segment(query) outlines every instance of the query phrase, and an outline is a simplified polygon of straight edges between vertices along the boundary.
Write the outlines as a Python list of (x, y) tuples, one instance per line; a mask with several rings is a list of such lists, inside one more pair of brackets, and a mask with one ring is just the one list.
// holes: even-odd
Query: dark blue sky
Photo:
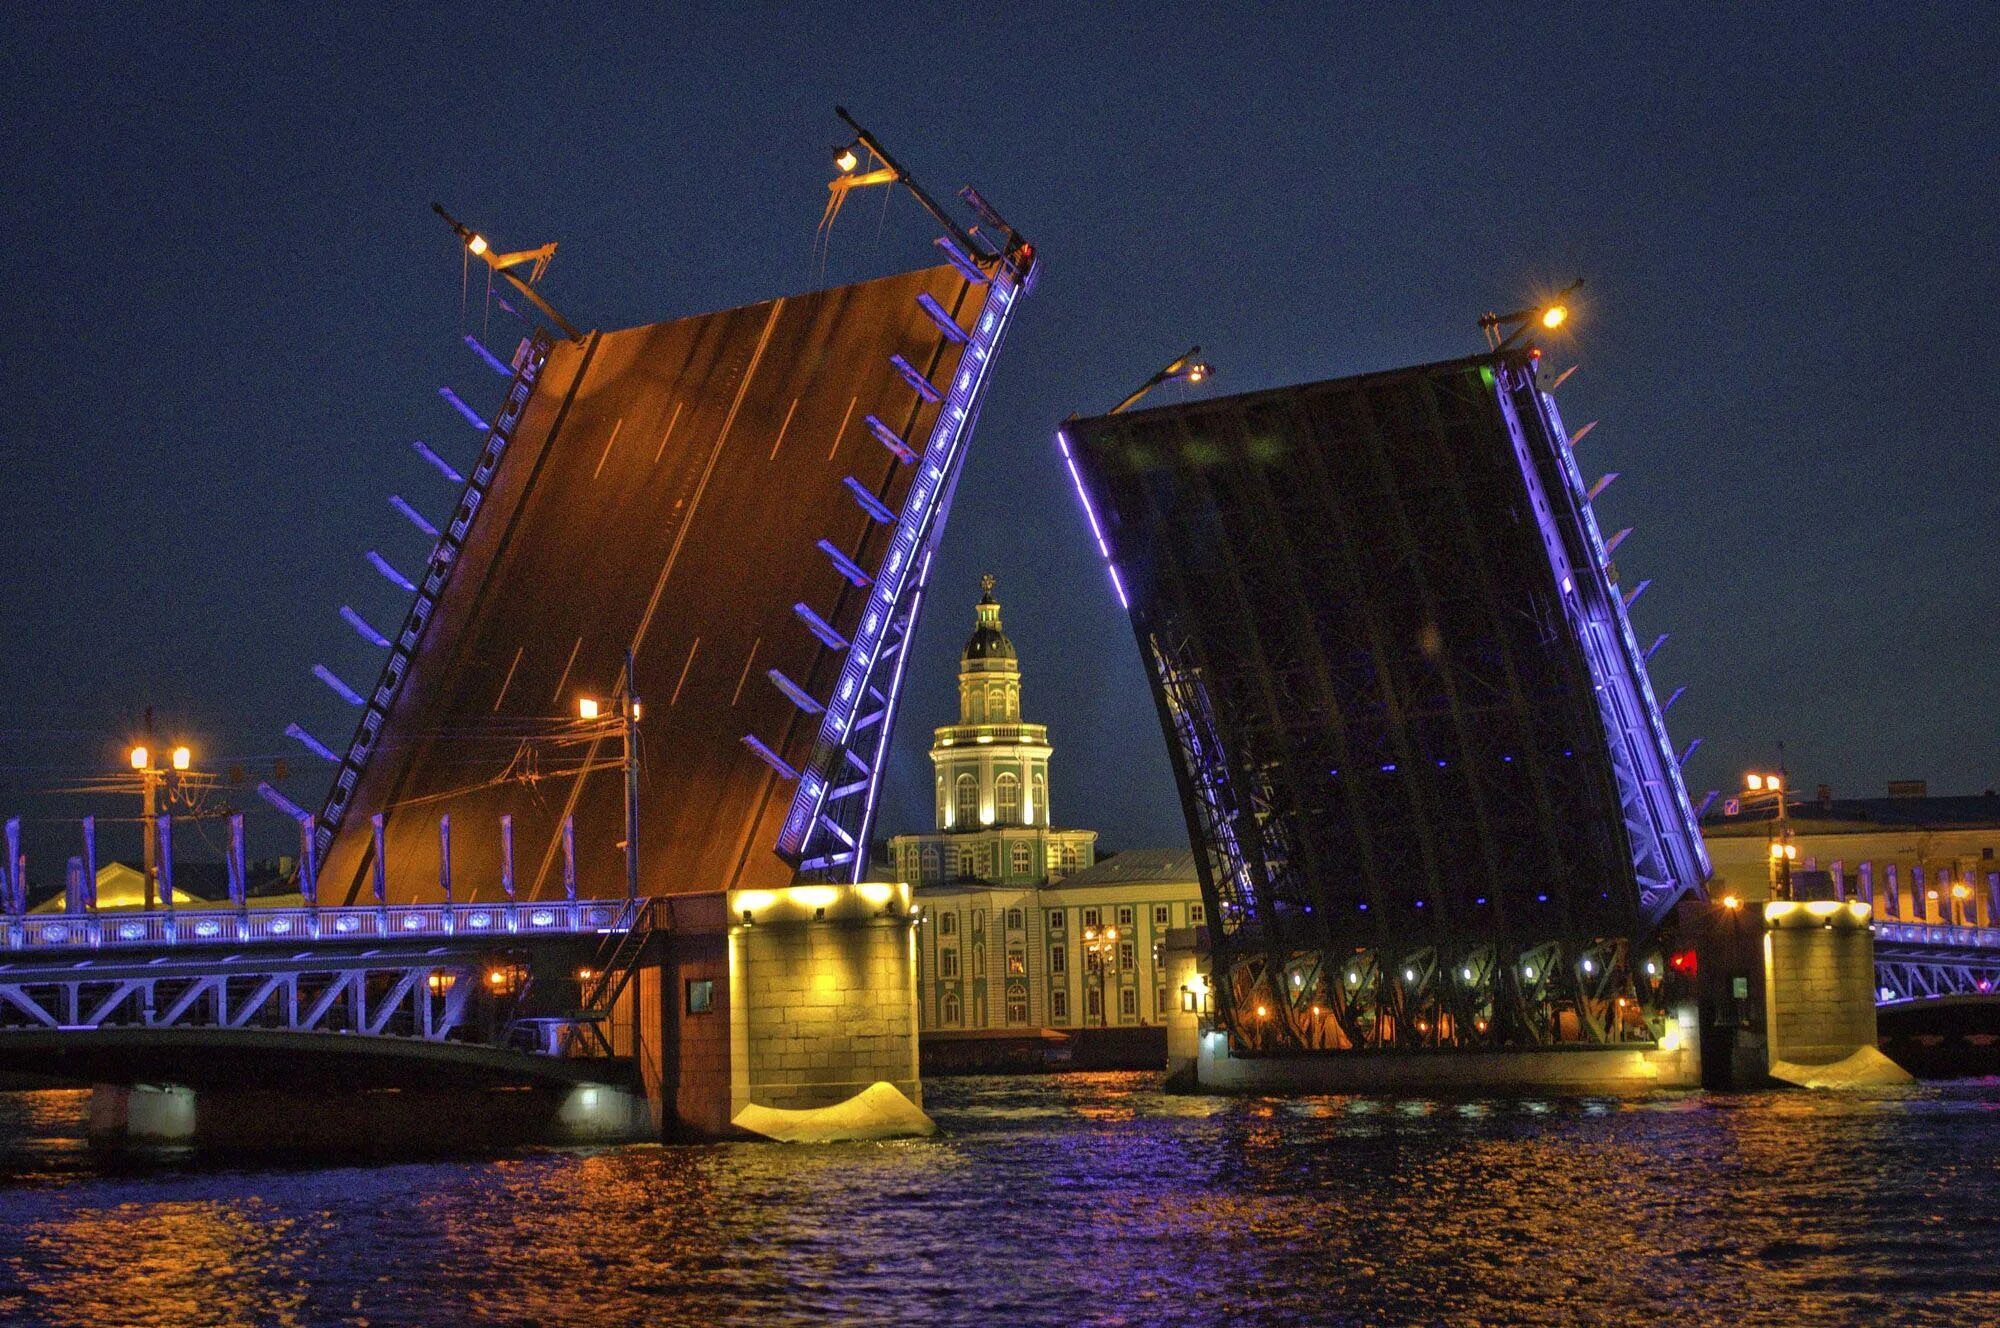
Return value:
[[(290, 755), (298, 794), (318, 793), (319, 769), (280, 735), (289, 718), (344, 741), (352, 716), (308, 675), (315, 660), (365, 682), (376, 660), (335, 616), (341, 602), (393, 622), (403, 600), (362, 562), (369, 546), (415, 565), (423, 544), (385, 505), (395, 490), (440, 513), (450, 497), (408, 449), (419, 436), (462, 459), (475, 442), (434, 395), (443, 381), (492, 397), (495, 384), (460, 345), (460, 258), (428, 205), (438, 198), (506, 244), (563, 243), (544, 289), (578, 321), (615, 328), (821, 285), (810, 250), (844, 102), (940, 193), (973, 181), (1039, 246), (1046, 270), (1006, 349), (953, 515), (902, 721), (884, 831), (926, 824), (928, 727), (945, 719), (979, 571), (994, 571), (1029, 674), (1027, 709), (1054, 727), (1056, 814), (1125, 846), (1183, 837), (1139, 661), (1051, 449), (1057, 419), (1106, 407), (1173, 353), (1199, 340), (1236, 391), (1469, 352), (1475, 315), (1578, 273), (1589, 279), (1561, 404), (1572, 425), (1602, 419), (1578, 453), (1588, 473), (1624, 473), (1598, 506), (1606, 528), (1637, 526), (1619, 561), (1627, 580), (1657, 579), (1634, 613), (1641, 637), (1671, 630), (1655, 680), (1690, 690), (1670, 718), (1677, 741), (1705, 735), (1690, 785), (1726, 784), (1785, 740), (1795, 778), (1859, 795), (1901, 776), (1960, 792), (2000, 783), (2000, 503), (1996, 503), (2000, 278), (2000, 23), (1993, 6), (1805, 6), (1679, 7), (1009, 7), (944, 20), (942, 7), (692, 8), (445, 7), (345, 17), (326, 7), (16, 13), (0, 51), (0, 206), (10, 319), (0, 479), (0, 802), (48, 811), (25, 791), (113, 757), (147, 700), (219, 759)], [(837, 226), (826, 282), (928, 261), (928, 231), (907, 199), (858, 199)]]

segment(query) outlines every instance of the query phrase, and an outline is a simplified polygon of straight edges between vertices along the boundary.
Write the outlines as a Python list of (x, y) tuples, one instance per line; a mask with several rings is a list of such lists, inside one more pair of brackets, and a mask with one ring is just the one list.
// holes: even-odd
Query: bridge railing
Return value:
[(446, 903), (347, 907), (253, 907), (213, 910), (90, 911), (42, 915), (17, 915), (6, 920), (0, 950), (15, 952), (197, 946), (264, 942), (398, 940), (521, 935), (608, 934), (631, 930), (645, 901), (605, 900), (562, 900), (541, 902)]
[(1969, 927), (1913, 923), (1886, 922), (1878, 919), (1873, 927), (1877, 944), (1908, 945), (1943, 948), (2000, 949), (2000, 928)]

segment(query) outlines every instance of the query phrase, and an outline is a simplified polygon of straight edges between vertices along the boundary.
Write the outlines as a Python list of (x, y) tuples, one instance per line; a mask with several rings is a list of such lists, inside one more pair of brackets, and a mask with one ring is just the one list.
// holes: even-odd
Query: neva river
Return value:
[(1147, 1076), (1081, 1075), (1042, 1079), (939, 1080), (928, 1103), (945, 1131), (933, 1141), (820, 1148), (753, 1145), (532, 1152), (493, 1160), (242, 1168), (172, 1162), (108, 1171), (82, 1151), (77, 1093), (0, 1095), (0, 1324), (34, 1324), (761, 1324), (1631, 1324), (1638, 1325), (1975, 1324), (2000, 1322), (2000, 1082), (1961, 1083), (1849, 1096), (1808, 1094), (1438, 1102), (1349, 1098), (1274, 1101), (1163, 1097)]

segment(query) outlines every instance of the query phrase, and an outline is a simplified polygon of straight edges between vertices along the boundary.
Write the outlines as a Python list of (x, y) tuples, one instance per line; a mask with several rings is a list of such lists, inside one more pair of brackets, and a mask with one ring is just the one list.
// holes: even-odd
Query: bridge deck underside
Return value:
[(1349, 1041), (1548, 1040), (1550, 1009), (1634, 992), (1602, 983), (1626, 956), (1605, 940), (1645, 936), (1631, 825), (1581, 628), (1590, 618), (1551, 512), (1567, 517), (1581, 546), (1578, 497), (1516, 446), (1523, 422), (1487, 360), (1469, 360), (1078, 422), (1067, 428), (1149, 667), (1193, 838), (1214, 865), (1206, 884), (1218, 929), (1219, 1006), (1273, 1004), (1269, 1029), (1304, 1045), (1324, 1044), (1306, 1009), (1339, 1011)]
[(630, 647), (643, 706), (642, 895), (783, 883), (793, 871), (772, 849), (793, 788), (742, 741), (753, 733), (796, 768), (811, 750), (818, 723), (767, 676), (772, 669), (823, 701), (842, 661), (794, 610), (801, 603), (850, 639), (866, 598), (819, 546), (822, 540), (872, 570), (889, 533), (850, 492), (849, 477), (894, 512), (911, 473), (865, 424), (871, 414), (905, 439), (921, 438), (937, 412), (889, 361), (896, 354), (935, 384), (949, 383), (960, 349), (917, 304), (926, 295), (971, 327), (987, 293), (948, 266), (555, 345), (322, 863), (321, 897), (334, 904), (370, 898), (370, 814), (384, 813), (390, 899), (437, 898), (440, 869), (439, 815), (451, 814), (454, 892), (462, 900), (500, 897), (500, 815), (514, 817), (519, 898), (561, 896), (561, 819), (574, 813), (578, 875), (584, 894), (624, 893), (621, 742), (614, 732), (587, 746), (550, 746), (550, 720), (574, 713), (579, 696), (612, 698)]

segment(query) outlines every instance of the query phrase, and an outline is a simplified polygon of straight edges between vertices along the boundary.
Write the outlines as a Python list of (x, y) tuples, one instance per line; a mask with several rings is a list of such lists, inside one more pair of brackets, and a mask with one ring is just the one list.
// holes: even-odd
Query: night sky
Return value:
[[(422, 437), (462, 463), (478, 441), (435, 395), (449, 382), (489, 409), (500, 389), (457, 340), (486, 321), (480, 274), (462, 304), (460, 249), (428, 208), (437, 199), (508, 247), (562, 242), (543, 290), (579, 324), (620, 328), (928, 263), (930, 229), (907, 196), (859, 195), (838, 223), (823, 271), (812, 247), (844, 103), (940, 195), (971, 181), (1035, 242), (1046, 266), (1006, 345), (952, 516), (905, 701), (882, 833), (929, 825), (928, 730), (954, 713), (954, 668), (983, 570), (993, 572), (1027, 671), (1027, 717), (1052, 725), (1057, 819), (1100, 829), (1109, 847), (1185, 842), (1162, 744), (1133, 645), (1052, 448), (1058, 419), (1103, 410), (1177, 351), (1201, 342), (1232, 392), (1450, 357), (1477, 349), (1476, 315), (1586, 276), (1574, 337), (1550, 345), (1553, 366), (1582, 365), (1559, 394), (1587, 475), (1623, 473), (1597, 507), (1605, 530), (1636, 526), (1618, 559), (1625, 580), (1656, 579), (1633, 613), (1640, 639), (1674, 633), (1653, 664), (1677, 742), (1707, 738), (1689, 769), (1696, 796), (1785, 751), (1796, 782), (1860, 797), (1899, 777), (1962, 793), (2000, 783), (2000, 503), (1996, 503), (2000, 278), (2000, 9), (1957, 6), (1219, 7), (985, 7), (944, 22), (942, 6), (782, 9), (438, 6), (360, 18), (321, 7), (39, 7), (10, 14), (0, 57), (9, 408), (0, 424), (0, 805), (38, 817), (90, 809), (33, 792), (113, 763), (148, 701), (215, 766), (289, 758), (293, 796), (316, 802), (327, 769), (281, 736), (292, 718), (344, 746), (354, 715), (308, 673), (321, 660), (365, 689), (380, 661), (335, 615), (343, 602), (388, 626), (407, 602), (362, 561), (371, 546), (414, 568), (426, 543), (385, 505), (399, 491), (437, 518), (454, 496), (409, 450)], [(508, 350), (519, 330), (495, 309), (491, 343)]]

